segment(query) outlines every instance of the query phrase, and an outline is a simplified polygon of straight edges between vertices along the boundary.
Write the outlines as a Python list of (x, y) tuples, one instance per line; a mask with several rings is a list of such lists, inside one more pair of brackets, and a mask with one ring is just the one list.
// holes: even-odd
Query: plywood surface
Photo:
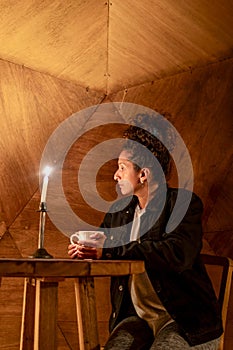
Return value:
[(233, 6), (230, 0), (214, 1), (210, 4), (208, 0), (183, 1), (163, 0), (152, 1), (146, 0), (123, 1), (119, 0), (93, 0), (43, 1), (23, 0), (11, 2), (0, 0), (0, 58), (9, 61), (70, 81), (73, 81), (85, 87), (108, 93), (162, 78), (208, 64), (232, 57), (233, 31)]
[(74, 84), (55, 79), (49, 76), (34, 72), (21, 66), (14, 65), (0, 60), (0, 123), (1, 127), (0, 150), (0, 171), (2, 175), (2, 180), (0, 184), (0, 221), (5, 221), (8, 227), (30, 199), (38, 188), (39, 169), (39, 165), (43, 150), (51, 134), (62, 121), (78, 110), (88, 106), (98, 104), (104, 97), (100, 94), (88, 92)]
[[(217, 56), (222, 56), (227, 51), (231, 55), (228, 45), (231, 40), (231, 28), (232, 4), (228, 1), (214, 4), (210, 7), (208, 1), (196, 1), (176, 2), (169, 0), (152, 2), (148, 0), (142, 2), (137, 0), (132, 7), (131, 2), (117, 1), (111, 1), (109, 24), (109, 85), (111, 89), (120, 90), (146, 82), (160, 79), (166, 76), (179, 73), (195, 67), (205, 65), (205, 61), (214, 62)], [(220, 20), (225, 17), (225, 21)]]
[[(35, 2), (30, 0), (26, 2), (22, 1), (7, 4), (7, 2), (0, 2), (1, 23), (0, 28), (0, 45), (1, 49), (0, 56), (2, 59), (24, 65), (38, 71), (46, 73), (66, 80), (73, 81), (87, 88), (91, 85), (105, 92), (106, 80), (106, 63), (107, 57), (106, 53), (107, 35), (107, 18), (108, 8), (104, 1), (89, 0), (84, 2), (80, 0), (70, 0), (65, 2), (58, 0), (52, 2), (48, 0), (41, 2)], [(95, 79), (91, 82), (92, 76)]]

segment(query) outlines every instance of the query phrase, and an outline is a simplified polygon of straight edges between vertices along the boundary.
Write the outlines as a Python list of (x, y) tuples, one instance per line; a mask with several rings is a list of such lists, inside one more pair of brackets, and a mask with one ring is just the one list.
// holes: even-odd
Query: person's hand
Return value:
[(70, 244), (68, 247), (68, 254), (72, 259), (76, 258), (81, 259), (100, 259), (102, 255), (102, 248), (98, 248), (87, 246), (78, 242), (79, 243), (74, 244)]
[(91, 235), (89, 240), (85, 241), (78, 241), (78, 242), (74, 244), (70, 244), (68, 247), (68, 254), (73, 260), (73, 258), (84, 259), (100, 259), (102, 256), (102, 250), (106, 237), (103, 233), (100, 233), (96, 232), (95, 234)]
[(77, 258), (78, 252), (78, 244), (71, 244), (69, 245), (68, 246), (68, 253), (69, 257), (73, 259), (76, 258)]

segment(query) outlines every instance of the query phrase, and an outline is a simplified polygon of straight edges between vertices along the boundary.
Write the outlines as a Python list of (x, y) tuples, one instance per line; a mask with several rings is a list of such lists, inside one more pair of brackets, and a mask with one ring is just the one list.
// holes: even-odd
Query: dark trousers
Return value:
[(150, 349), (151, 344), (153, 343), (154, 339), (153, 333), (146, 322), (137, 316), (130, 316), (119, 323), (113, 331), (110, 336), (104, 348), (106, 350), (146, 350)]
[(154, 337), (152, 331), (145, 321), (141, 319), (137, 316), (130, 316), (119, 323), (113, 331), (110, 336), (104, 348), (106, 350), (189, 350), (187, 349), (196, 350), (217, 350), (219, 345), (219, 339), (216, 339), (203, 344), (191, 347), (186, 341), (179, 333), (177, 324), (174, 322), (165, 327)]

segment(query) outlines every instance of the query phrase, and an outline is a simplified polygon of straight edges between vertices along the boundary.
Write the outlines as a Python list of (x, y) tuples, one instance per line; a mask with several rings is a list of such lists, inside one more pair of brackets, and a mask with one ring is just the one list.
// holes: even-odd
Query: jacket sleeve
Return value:
[[(202, 247), (202, 228), (201, 221), (203, 209), (202, 203), (199, 197), (194, 194), (192, 194), (191, 200), (187, 210), (182, 220), (174, 230), (168, 233), (162, 232), (158, 239), (153, 236), (153, 230), (148, 232), (142, 236), (140, 242), (136, 241), (130, 242), (124, 245), (119, 245), (112, 248), (107, 247), (104, 249), (103, 258), (110, 259), (126, 259), (141, 260), (145, 261), (146, 268), (155, 271), (169, 271), (173, 270), (177, 272), (181, 272), (187, 269), (191, 268)], [(106, 216), (106, 220), (103, 226), (110, 225), (111, 220), (109, 216)], [(170, 203), (166, 204), (169, 205), (176, 200), (171, 198)], [(189, 199), (185, 199), (180, 205), (186, 205), (185, 201)], [(170, 213), (173, 208), (170, 207)]]

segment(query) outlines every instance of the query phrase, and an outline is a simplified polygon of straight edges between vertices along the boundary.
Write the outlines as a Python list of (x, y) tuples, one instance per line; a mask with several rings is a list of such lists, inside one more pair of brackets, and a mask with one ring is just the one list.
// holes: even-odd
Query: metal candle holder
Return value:
[(33, 253), (32, 258), (44, 258), (48, 259), (49, 258), (53, 258), (53, 256), (48, 253), (44, 247), (44, 242), (45, 224), (47, 211), (47, 207), (46, 202), (42, 202), (41, 201), (40, 206), (38, 211), (40, 212), (39, 231), (38, 248), (34, 254)]

